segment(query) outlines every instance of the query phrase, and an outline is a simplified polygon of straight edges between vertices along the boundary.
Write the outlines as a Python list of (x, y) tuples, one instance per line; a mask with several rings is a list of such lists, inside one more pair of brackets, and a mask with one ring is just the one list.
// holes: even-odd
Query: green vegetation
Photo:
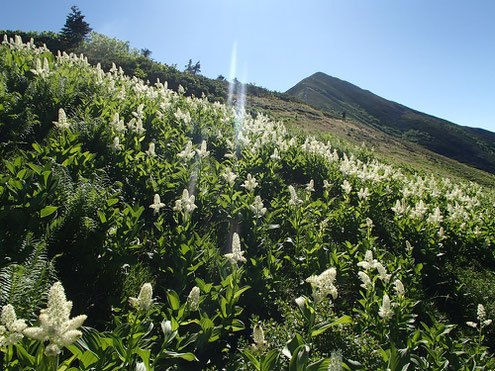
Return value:
[(341, 117), (342, 111), (346, 112), (348, 118), (384, 132), (394, 137), (401, 138), (418, 144), (436, 153), (491, 173), (495, 175), (495, 134), (485, 130), (459, 126), (449, 122), (408, 108), (397, 103), (386, 100), (356, 86), (320, 72), (313, 75), (303, 80), (286, 92), (297, 97), (303, 101), (336, 117)]
[(408, 368), (435, 370), (494, 369), (493, 342), (495, 246), (494, 194), (479, 185), (420, 175), (377, 161), (369, 150), (347, 152), (302, 133), (296, 135), (262, 115), (253, 116), (224, 105), (186, 96), (182, 87), (173, 92), (160, 82), (152, 86), (114, 66), (108, 72), (90, 65), (84, 56), (53, 53), (17, 38), (0, 45), (0, 246), (1, 317), (0, 342), (2, 368), (32, 370), (178, 369), (401, 370)]

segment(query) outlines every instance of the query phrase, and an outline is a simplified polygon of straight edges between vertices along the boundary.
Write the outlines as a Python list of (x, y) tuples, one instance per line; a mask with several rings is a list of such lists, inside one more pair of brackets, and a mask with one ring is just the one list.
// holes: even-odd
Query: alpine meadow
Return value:
[[(143, 69), (132, 75), (115, 64), (91, 64), (83, 53), (53, 52), (25, 37), (4, 35), (0, 49), (0, 351), (0, 367), (7, 370), (392, 370), (495, 370), (495, 255), (495, 194), (491, 186), (400, 166), (379, 158), (366, 147), (344, 146), (332, 137), (298, 130), (242, 104), (242, 89), (235, 94), (236, 104), (229, 104), (180, 84), (142, 80)], [(192, 79), (192, 73), (177, 74), (181, 79)], [(292, 98), (279, 94), (288, 103)]]

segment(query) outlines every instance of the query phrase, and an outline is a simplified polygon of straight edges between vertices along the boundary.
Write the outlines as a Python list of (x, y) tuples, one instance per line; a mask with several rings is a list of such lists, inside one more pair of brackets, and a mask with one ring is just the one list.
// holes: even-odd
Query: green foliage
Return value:
[(17, 313), (21, 318), (35, 319), (34, 314), (39, 311), (45, 299), (45, 294), (50, 286), (55, 281), (56, 276), (53, 262), (48, 259), (45, 247), (33, 243), (30, 238), (26, 238), (20, 248), (24, 251), (32, 251), (23, 263), (10, 263), (0, 269), (0, 307), (9, 303), (19, 308)]

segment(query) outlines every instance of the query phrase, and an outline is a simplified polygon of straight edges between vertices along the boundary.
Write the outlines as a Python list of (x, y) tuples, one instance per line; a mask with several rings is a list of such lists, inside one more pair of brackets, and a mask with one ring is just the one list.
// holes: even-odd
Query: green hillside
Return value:
[(83, 55), (50, 52), (18, 37), (0, 44), (0, 320), (0, 368), (11, 370), (164, 370), (401, 370), (494, 369), (495, 265), (495, 216), (493, 191), (471, 182), (459, 182), (444, 176), (424, 175), (376, 160), (372, 153), (326, 142), (290, 129), (250, 108), (249, 113), (208, 99), (188, 96), (183, 86), (170, 90), (165, 82), (147, 83), (115, 66), (108, 70), (90, 64)]
[(463, 181), (473, 181), (491, 187), (495, 187), (495, 175), (475, 168), (431, 151), (416, 143), (410, 142), (393, 136), (357, 121), (348, 120), (344, 121), (340, 118), (335, 118), (324, 112), (296, 100), (288, 101), (284, 97), (270, 96), (248, 96), (246, 100), (246, 105), (250, 110), (262, 112), (273, 120), (282, 122), (294, 132), (315, 136), (336, 146), (359, 152), (363, 151), (384, 162), (398, 165), (411, 171), (423, 174), (435, 173), (442, 176), (453, 177)]
[(420, 145), (434, 152), (491, 173), (495, 173), (495, 133), (484, 130), (460, 126), (438, 118), (416, 111), (404, 106), (382, 98), (347, 82), (319, 72), (303, 80), (287, 91), (287, 93), (295, 96), (307, 103), (340, 118), (344, 110), (348, 118), (368, 125), (391, 135)]
[[(273, 119), (282, 121), (292, 128), (325, 138), (331, 137), (344, 147), (361, 147), (363, 144), (370, 148), (374, 148), (373, 154), (389, 162), (411, 167), (420, 172), (433, 172), (478, 182), (486, 185), (495, 186), (495, 176), (431, 151), (420, 145), (386, 133), (366, 124), (365, 121), (350, 119), (344, 121), (340, 120), (341, 112), (330, 114), (311, 107), (294, 96), (284, 93), (273, 92), (253, 84), (244, 85), (247, 98), (246, 102), (248, 111), (254, 114), (259, 110)], [(225, 102), (228, 90), (228, 82), (221, 79), (210, 79), (198, 74), (179, 71), (176, 66), (158, 63), (140, 53), (137, 49), (131, 48), (128, 42), (118, 40), (93, 32), (86, 41), (69, 49), (77, 55), (82, 53), (88, 58), (88, 62), (94, 65), (100, 64), (102, 70), (109, 70), (114, 64), (122, 68), (123, 73), (141, 78), (146, 81), (167, 81), (168, 88), (176, 90), (180, 84), (185, 90), (185, 96), (207, 97), (210, 101)], [(60, 35), (51, 32), (4, 31), (9, 39), (18, 33), (25, 40), (33, 39), (38, 47), (45, 45), (55, 54), (60, 50), (67, 49), (67, 45), (61, 40)], [(232, 89), (234, 93), (240, 91), (241, 83), (237, 80)], [(236, 93), (233, 99), (237, 99)]]

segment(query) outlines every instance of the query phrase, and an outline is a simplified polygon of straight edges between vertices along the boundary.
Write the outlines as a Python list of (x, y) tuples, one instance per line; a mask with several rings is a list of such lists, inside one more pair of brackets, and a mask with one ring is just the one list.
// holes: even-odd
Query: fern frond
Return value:
[(27, 259), (22, 264), (14, 263), (10, 264), (0, 270), (0, 307), (11, 303), (16, 309), (16, 311), (20, 317), (32, 320), (36, 318), (46, 299), (46, 294), (53, 282), (57, 280), (53, 263), (49, 260), (44, 246), (37, 245)]

